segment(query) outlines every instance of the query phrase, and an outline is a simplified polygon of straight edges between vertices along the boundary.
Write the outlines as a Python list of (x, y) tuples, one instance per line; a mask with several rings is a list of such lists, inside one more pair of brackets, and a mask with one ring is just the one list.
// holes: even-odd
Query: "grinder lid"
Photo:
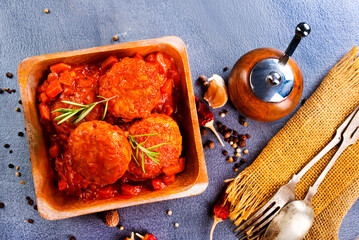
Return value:
[(294, 75), (292, 70), (289, 64), (281, 64), (279, 59), (269, 58), (270, 59), (265, 59), (257, 63), (253, 68), (250, 74), (250, 85), (252, 89), (254, 94), (260, 99), (266, 102), (271, 102), (271, 103), (283, 101), (291, 92), (293, 88), (294, 84)]

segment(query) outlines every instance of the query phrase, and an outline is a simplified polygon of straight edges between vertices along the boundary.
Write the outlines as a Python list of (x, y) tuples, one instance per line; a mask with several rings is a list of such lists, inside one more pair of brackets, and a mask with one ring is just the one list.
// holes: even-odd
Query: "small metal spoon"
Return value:
[(342, 140), (338, 149), (328, 164), (313, 185), (309, 189), (307, 194), (304, 200), (298, 200), (288, 203), (273, 219), (266, 230), (264, 235), (263, 240), (301, 240), (309, 230), (313, 223), (314, 219), (314, 212), (312, 206), (312, 199), (322, 181), (337, 159), (347, 147), (355, 143), (359, 138), (359, 114), (357, 112), (352, 119), (342, 134), (341, 138)]

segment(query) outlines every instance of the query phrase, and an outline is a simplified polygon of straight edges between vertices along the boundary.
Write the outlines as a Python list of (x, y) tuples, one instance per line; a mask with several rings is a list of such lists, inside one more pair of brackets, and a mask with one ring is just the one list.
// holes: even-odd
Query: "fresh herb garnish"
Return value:
[[(145, 174), (144, 161), (144, 154), (145, 154), (154, 162), (159, 165), (158, 157), (160, 153), (158, 152), (150, 151), (164, 145), (168, 143), (163, 143), (152, 146), (146, 149), (143, 145), (147, 142), (148, 138), (144, 141), (140, 143), (139, 143), (133, 138), (137, 137), (150, 136), (154, 136), (158, 134), (159, 133), (153, 133), (153, 134), (133, 135), (129, 135), (128, 137), (131, 147), (135, 150), (136, 154), (131, 153), (133, 158), (137, 164), (137, 165), (142, 167), (143, 174), (144, 172)], [(141, 159), (141, 165), (139, 162), (139, 156)], [(141, 150), (141, 153), (139, 153), (139, 150)]]
[(57, 116), (54, 120), (54, 121), (61, 120), (56, 123), (60, 124), (68, 120), (73, 117), (75, 117), (70, 122), (75, 124), (79, 122), (87, 116), (93, 109), (97, 104), (104, 102), (106, 102), (105, 107), (104, 114), (103, 112), (102, 121), (105, 117), (107, 112), (108, 105), (108, 101), (112, 99), (117, 97), (117, 95), (109, 98), (106, 98), (102, 96), (97, 96), (97, 97), (105, 99), (103, 100), (85, 105), (74, 102), (68, 101), (62, 101), (60, 102), (65, 103), (71, 105), (78, 106), (81, 108), (75, 109), (63, 108), (57, 109), (51, 112), (51, 113), (58, 112), (62, 113), (61, 115)]

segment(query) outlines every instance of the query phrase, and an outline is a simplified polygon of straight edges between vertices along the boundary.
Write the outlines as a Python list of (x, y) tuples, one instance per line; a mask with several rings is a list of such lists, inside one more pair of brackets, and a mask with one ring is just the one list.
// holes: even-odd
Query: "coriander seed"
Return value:
[(171, 216), (173, 214), (171, 210), (167, 210), (167, 215)]
[(116, 35), (115, 34), (112, 38), (113, 41), (118, 41), (118, 36)]
[(233, 158), (232, 157), (228, 157), (227, 160), (227, 162), (233, 162)]
[(220, 115), (222, 118), (225, 117), (226, 114), (222, 112), (221, 114), (220, 112)]
[(47, 8), (45, 8), (44, 11), (44, 13), (48, 14), (49, 12), (50, 14), (50, 10)]
[(238, 152), (236, 152), (235, 155), (237, 157), (241, 157), (242, 155)]
[(177, 229), (179, 227), (179, 223), (175, 223), (174, 225)]
[(249, 152), (248, 148), (247, 150), (246, 148), (243, 152), (244, 154), (248, 154)]
[(120, 226), (119, 229), (122, 231), (125, 229), (124, 226)]

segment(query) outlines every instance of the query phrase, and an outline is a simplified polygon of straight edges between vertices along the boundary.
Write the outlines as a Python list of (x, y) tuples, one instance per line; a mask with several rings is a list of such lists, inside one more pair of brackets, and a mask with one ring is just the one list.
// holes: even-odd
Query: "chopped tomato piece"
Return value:
[(59, 63), (55, 64), (51, 66), (50, 67), (51, 72), (54, 73), (60, 74), (61, 73), (67, 70), (71, 70), (71, 65), (64, 63)]
[(101, 69), (104, 70), (106, 70), (110, 68), (111, 66), (112, 68), (112, 65), (118, 62), (118, 58), (115, 56), (113, 55), (109, 57), (105, 60), (104, 61), (101, 65)]
[(37, 92), (40, 93), (45, 92), (48, 86), (48, 82), (49, 83), (46, 79), (43, 83), (44, 84), (42, 84), (37, 88)]
[(38, 107), (39, 107), (39, 110), (41, 118), (45, 119), (46, 120), (51, 121), (50, 113), (50, 109), (49, 105), (43, 102), (41, 102)]
[(172, 165), (168, 167), (163, 168), (163, 173), (164, 171), (165, 175), (170, 176), (181, 172), (185, 169), (186, 159), (184, 158), (179, 158), (179, 160), (178, 164)]
[(60, 151), (59, 145), (57, 144), (52, 145), (49, 149), (49, 154), (51, 158), (55, 158), (59, 155)]
[(49, 99), (47, 96), (45, 92), (42, 92), (39, 96), (39, 101), (42, 102), (46, 103)]
[(175, 182), (175, 180), (176, 176), (174, 175), (169, 176), (165, 175), (163, 177), (163, 182), (167, 185), (171, 184), (171, 183)]
[(166, 185), (163, 180), (159, 177), (156, 178), (151, 180), (152, 185), (155, 191), (156, 190), (160, 190), (166, 187)]
[(46, 94), (50, 99), (54, 98), (63, 91), (61, 84), (58, 80), (55, 80), (51, 82), (50, 83), (47, 88), (46, 90)]
[(136, 53), (134, 57), (135, 58), (142, 60), (144, 60), (144, 58), (141, 54), (137, 53)]
[(142, 240), (158, 240), (151, 234), (146, 234)]
[(160, 88), (161, 93), (165, 93), (171, 95), (172, 93), (173, 87), (173, 83), (172, 79), (168, 79), (168, 81), (167, 79), (161, 87), (161, 90)]
[(62, 73), (59, 79), (59, 82), (65, 85), (70, 86), (71, 86), (74, 80), (72, 72), (73, 73), (75, 72), (73, 72), (66, 71)]
[(167, 116), (171, 116), (174, 110), (173, 109), (171, 106), (167, 106), (166, 111), (165, 109), (165, 113)]
[(55, 80), (58, 80), (58, 75), (55, 73), (50, 73), (47, 78), (47, 79), (49, 83)]
[(101, 199), (105, 199), (113, 197), (117, 194), (117, 190), (114, 185), (110, 185), (108, 186), (107, 186), (99, 190), (98, 189), (97, 196)]
[(147, 56), (145, 59), (147, 62), (151, 62), (154, 63), (155, 61), (155, 55), (156, 57), (155, 53), (152, 53), (148, 55)]
[(66, 181), (62, 180), (61, 179), (58, 183), (58, 187), (60, 191), (62, 191), (66, 189), (67, 188), (67, 184)]
[(121, 188), (121, 193), (126, 196), (133, 196), (137, 195), (141, 192), (142, 188), (142, 186), (138, 185), (131, 185), (124, 183), (122, 183)]

